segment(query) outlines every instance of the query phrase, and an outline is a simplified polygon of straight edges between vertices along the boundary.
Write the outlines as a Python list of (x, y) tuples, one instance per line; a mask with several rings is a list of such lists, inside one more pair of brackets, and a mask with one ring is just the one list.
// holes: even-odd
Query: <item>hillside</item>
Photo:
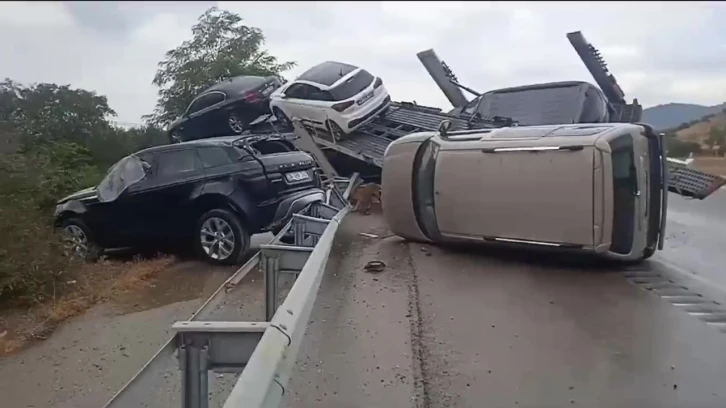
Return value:
[(669, 103), (644, 109), (642, 118), (643, 122), (650, 124), (657, 130), (665, 130), (677, 127), (682, 124), (700, 119), (704, 116), (719, 113), (726, 108), (726, 103), (714, 106), (706, 106), (693, 104), (675, 103)]
[(683, 129), (677, 131), (676, 134), (679, 139), (685, 141), (697, 142), (703, 144), (711, 128), (716, 127), (722, 128), (726, 126), (726, 112), (722, 112), (704, 120), (698, 121)]

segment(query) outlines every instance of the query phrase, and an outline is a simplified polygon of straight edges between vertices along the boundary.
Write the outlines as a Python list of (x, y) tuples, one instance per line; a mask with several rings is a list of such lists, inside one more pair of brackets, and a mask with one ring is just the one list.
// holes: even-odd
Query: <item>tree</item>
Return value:
[(0, 83), (0, 121), (10, 122), (20, 135), (26, 148), (41, 142), (63, 140), (84, 145), (94, 136), (112, 130), (107, 119), (117, 114), (109, 107), (106, 97), (98, 95), (94, 92), (78, 89), (71, 89), (69, 85), (59, 85), (47, 83), (34, 84), (27, 87), (9, 79)]
[(709, 129), (709, 133), (704, 142), (712, 149), (716, 146), (723, 146), (726, 141), (726, 127), (713, 126)]
[(295, 66), (295, 62), (280, 63), (276, 58), (263, 49), (264, 35), (260, 29), (243, 25), (241, 16), (231, 12), (212, 7), (203, 14), (192, 28), (193, 38), (184, 42), (178, 47), (167, 52), (164, 60), (159, 63), (159, 67), (152, 83), (160, 88), (158, 101), (153, 113), (144, 117), (149, 123), (163, 127), (167, 125), (183, 113), (194, 97), (206, 88), (226, 78), (244, 75), (266, 76), (277, 75)]
[(699, 143), (693, 142), (685, 142), (678, 139), (675, 133), (667, 133), (667, 156), (670, 157), (680, 158), (681, 157), (687, 157), (691, 153), (696, 154), (700, 152), (700, 147)]

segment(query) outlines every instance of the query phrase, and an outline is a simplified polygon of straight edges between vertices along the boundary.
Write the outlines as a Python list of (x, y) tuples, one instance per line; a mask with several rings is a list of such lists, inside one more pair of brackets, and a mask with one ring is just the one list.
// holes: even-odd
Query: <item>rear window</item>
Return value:
[(371, 74), (364, 70), (360, 70), (359, 72), (345, 82), (329, 90), (334, 100), (338, 101), (350, 98), (356, 95), (368, 87), (373, 82), (374, 78)]
[(333, 84), (343, 77), (356, 69), (357, 67), (347, 64), (331, 61), (327, 61), (311, 68), (302, 74), (296, 79), (303, 80), (329, 86)]

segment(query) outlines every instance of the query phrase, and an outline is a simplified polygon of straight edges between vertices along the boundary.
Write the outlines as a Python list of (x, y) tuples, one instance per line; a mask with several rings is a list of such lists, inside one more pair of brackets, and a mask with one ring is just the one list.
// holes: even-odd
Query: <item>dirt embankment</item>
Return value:
[[(171, 256), (160, 256), (153, 259), (105, 260), (95, 264), (84, 265), (78, 276), (65, 283), (72, 289), (43, 303), (23, 307), (7, 304), (0, 307), (0, 356), (16, 353), (38, 341), (47, 339), (60, 324), (69, 319), (82, 314), (99, 303), (112, 302), (117, 313), (127, 313), (152, 308), (179, 301), (199, 297), (204, 290), (204, 285), (199, 286), (198, 270), (207, 270), (211, 268), (198, 262), (182, 262)], [(221, 273), (220, 281), (232, 272), (233, 268), (219, 268)]]

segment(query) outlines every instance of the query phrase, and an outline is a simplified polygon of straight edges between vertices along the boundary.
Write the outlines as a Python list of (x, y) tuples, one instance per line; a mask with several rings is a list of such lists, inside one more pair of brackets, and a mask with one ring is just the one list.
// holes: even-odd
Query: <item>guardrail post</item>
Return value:
[(191, 341), (183, 343), (179, 349), (179, 358), (182, 374), (182, 408), (208, 408), (208, 390), (207, 355), (207, 346), (198, 344), (194, 339), (190, 339)]
[(265, 292), (265, 320), (269, 322), (276, 311), (278, 294), (277, 291), (278, 287), (279, 265), (279, 259), (275, 257), (266, 256), (263, 252), (261, 265), (263, 269)]

